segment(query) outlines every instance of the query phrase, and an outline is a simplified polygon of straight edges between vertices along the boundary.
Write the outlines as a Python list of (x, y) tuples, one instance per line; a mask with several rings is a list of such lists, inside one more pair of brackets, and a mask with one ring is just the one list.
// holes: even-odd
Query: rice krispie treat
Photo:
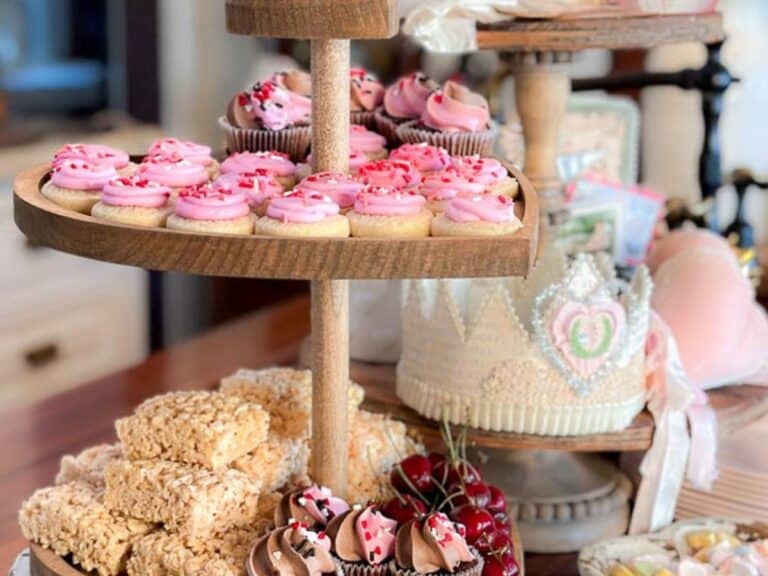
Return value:
[(127, 565), (128, 576), (245, 576), (245, 560), (252, 544), (270, 529), (270, 524), (262, 521), (252, 527), (230, 530), (224, 536), (210, 539), (203, 550), (194, 550), (187, 545), (181, 536), (163, 531), (159, 531), (144, 537), (134, 545), (132, 554)]
[(147, 521), (163, 523), (169, 531), (179, 532), (191, 546), (203, 543), (214, 535), (222, 534), (230, 528), (250, 525), (256, 519), (260, 485), (237, 470), (214, 471), (163, 461), (137, 461), (119, 460), (107, 466), (105, 475), (106, 485), (104, 501), (109, 509)]
[(304, 440), (295, 440), (274, 436), (261, 444), (252, 452), (235, 460), (231, 467), (242, 472), (252, 479), (260, 484), (264, 492), (272, 492), (281, 488), (287, 484), (292, 477), (305, 474), (308, 466), (309, 450)]
[(134, 460), (155, 458), (190, 464), (198, 464), (211, 469), (221, 468), (237, 458), (252, 451), (266, 438), (269, 425), (269, 414), (258, 405), (248, 402), (243, 402), (229, 395), (205, 391), (185, 391), (165, 394), (148, 399), (137, 408), (133, 415), (116, 421), (115, 426), (127, 458)]
[(108, 510), (102, 502), (100, 493), (84, 482), (71, 482), (38, 490), (23, 504), (19, 513), (19, 522), (23, 535), (28, 539), (52, 550), (59, 556), (71, 555), (73, 561), (87, 571), (95, 571), (102, 576), (113, 576), (122, 572), (133, 543), (153, 529), (151, 524), (122, 516)]
[[(264, 407), (270, 414), (271, 433), (290, 438), (308, 438), (311, 432), (312, 380), (311, 371), (284, 367), (274, 367), (258, 370), (241, 369), (232, 375), (222, 379), (220, 388), (223, 394), (237, 396), (249, 402), (257, 403)], [(349, 411), (350, 415), (356, 411), (363, 399), (364, 393), (360, 385), (350, 382), (349, 391)]]
[(84, 482), (97, 489), (104, 489), (104, 470), (107, 464), (122, 458), (122, 450), (119, 444), (100, 444), (84, 450), (76, 455), (64, 455), (61, 460), (59, 470), (55, 480), (55, 485), (64, 484), (75, 481)]

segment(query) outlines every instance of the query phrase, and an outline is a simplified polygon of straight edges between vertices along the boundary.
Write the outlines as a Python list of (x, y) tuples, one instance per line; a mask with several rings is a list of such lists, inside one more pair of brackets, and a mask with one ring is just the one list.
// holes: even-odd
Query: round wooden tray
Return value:
[(50, 167), (43, 165), (20, 173), (14, 181), (14, 211), (16, 223), (29, 239), (39, 244), (89, 258), (157, 270), (173, 271), (213, 276), (323, 280), (327, 279), (463, 277), (526, 275), (533, 263), (537, 247), (539, 208), (535, 190), (525, 176), (510, 165), (505, 165), (521, 184), (518, 205), (523, 226), (516, 234), (506, 237), (433, 237), (421, 239), (313, 238), (284, 238), (260, 236), (199, 234), (162, 228), (146, 228), (109, 222), (73, 212), (51, 202), (40, 193), (40, 187), (47, 179)]
[(659, 45), (686, 42), (697, 42), (710, 43), (722, 40), (724, 36), (722, 17), (720, 13), (668, 15), (621, 16), (594, 18), (539, 20), (512, 20), (489, 25), (479, 25), (477, 32), (478, 49), (493, 49), (503, 51), (541, 52), (571, 52), (595, 48), (616, 50), (648, 48)]

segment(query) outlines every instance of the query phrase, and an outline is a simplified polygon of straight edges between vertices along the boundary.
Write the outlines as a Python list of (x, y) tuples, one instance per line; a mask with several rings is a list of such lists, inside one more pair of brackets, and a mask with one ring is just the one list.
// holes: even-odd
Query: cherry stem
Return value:
[(415, 486), (407, 476), (404, 471), (400, 463), (396, 464), (396, 469), (401, 477), (408, 487), (428, 508), (431, 504), (421, 493)]

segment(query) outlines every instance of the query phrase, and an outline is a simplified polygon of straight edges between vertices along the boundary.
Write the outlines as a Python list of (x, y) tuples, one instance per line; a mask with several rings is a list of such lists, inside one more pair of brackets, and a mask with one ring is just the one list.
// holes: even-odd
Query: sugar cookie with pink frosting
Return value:
[(131, 174), (136, 168), (136, 164), (132, 163), (128, 154), (121, 150), (109, 146), (98, 144), (91, 144), (75, 143), (73, 144), (67, 144), (61, 147), (54, 153), (52, 163), (55, 165), (62, 161), (76, 159), (85, 161), (96, 164), (108, 164), (114, 167), (116, 171), (121, 174)]
[(169, 216), (166, 223), (167, 227), (172, 229), (203, 233), (236, 234), (250, 234), (253, 229), (253, 221), (246, 194), (239, 190), (223, 186), (219, 186), (209, 183), (187, 187), (180, 192), (174, 206), (174, 213)]
[(490, 157), (481, 157), (477, 155), (470, 156), (455, 156), (451, 159), (452, 167), (465, 177), (484, 183), (490, 192), (513, 197), (518, 193), (519, 183), (497, 159)]
[(344, 213), (351, 209), (359, 192), (364, 188), (364, 184), (357, 179), (345, 173), (331, 172), (319, 172), (310, 175), (299, 182), (295, 189), (307, 194), (317, 193), (330, 196), (339, 207), (342, 213)]
[(53, 167), (49, 181), (44, 184), (41, 190), (42, 195), (57, 204), (71, 210), (85, 214), (90, 214), (92, 207), (99, 201), (103, 186), (110, 180), (118, 175), (113, 165), (109, 163), (96, 164), (82, 159), (61, 160)]
[(152, 227), (162, 227), (171, 211), (169, 203), (171, 192), (169, 187), (149, 180), (139, 175), (128, 177), (123, 176), (112, 178), (103, 187), (100, 201), (95, 204), (90, 212), (92, 216), (103, 219), (137, 226)]
[(409, 189), (419, 185), (422, 178), (420, 172), (410, 163), (405, 161), (391, 160), (390, 159), (377, 161), (369, 162), (360, 167), (357, 172), (357, 176), (363, 183), (376, 186), (389, 187), (394, 187), (400, 189)]
[(222, 174), (252, 172), (256, 170), (263, 169), (270, 171), (286, 191), (292, 188), (296, 181), (296, 173), (297, 167), (287, 154), (272, 150), (255, 152), (240, 152), (232, 154), (221, 163), (221, 170)]
[(315, 192), (307, 192), (300, 190), (293, 190), (271, 200), (268, 205), (265, 216), (258, 219), (255, 224), (255, 233), (261, 235), (291, 237), (349, 237), (349, 223), (346, 217), (340, 214), (339, 205), (328, 195)]
[[(357, 174), (359, 168), (371, 161), (364, 153), (356, 150), (350, 149), (348, 160), (348, 172), (351, 174)], [(304, 163), (297, 164), (296, 175), (297, 180), (300, 180), (309, 176), (312, 172), (311, 161), (312, 163), (312, 155), (309, 154)]]
[(422, 142), (417, 144), (404, 144), (392, 151), (390, 155), (390, 160), (396, 160), (409, 162), (413, 166), (424, 176), (442, 171), (451, 166), (451, 157), (445, 149)]
[(257, 169), (251, 172), (221, 174), (213, 183), (215, 187), (231, 189), (245, 194), (252, 211), (259, 216), (264, 216), (269, 200), (283, 194), (283, 188), (272, 173), (265, 169)]
[(180, 157), (193, 163), (200, 164), (206, 168), (209, 178), (214, 179), (219, 171), (219, 163), (213, 158), (211, 149), (209, 146), (190, 141), (185, 141), (175, 138), (167, 137), (156, 140), (148, 150), (147, 156), (154, 157)]
[(508, 196), (493, 194), (484, 194), (467, 198), (461, 197), (450, 200), (444, 212), (434, 218), (432, 222), (431, 231), (433, 236), (486, 236), (509, 235), (513, 234), (521, 228), (521, 223), (516, 214), (514, 202)]
[(147, 156), (136, 171), (136, 175), (167, 186), (171, 188), (171, 195), (174, 199), (181, 190), (191, 186), (195, 186), (206, 183), (209, 179), (208, 172), (204, 166), (185, 159), (177, 155), (167, 155), (165, 156)]
[(466, 177), (462, 175), (453, 168), (449, 168), (443, 171), (431, 174), (423, 178), (417, 190), (426, 198), (428, 208), (435, 214), (443, 212), (446, 208), (448, 203), (455, 198), (472, 197), (484, 193), (487, 188), (484, 184), (471, 177)]
[(386, 89), (383, 99), (383, 103), (375, 112), (375, 120), (378, 131), (387, 138), (390, 143), (394, 145), (400, 142), (396, 132), (398, 127), (405, 122), (419, 119), (424, 111), (427, 99), (431, 93), (439, 88), (438, 84), (422, 72), (414, 72), (399, 79)]
[(352, 210), (348, 214), (352, 236), (383, 238), (414, 238), (425, 237), (429, 235), (432, 213), (426, 206), (426, 199), (414, 189), (405, 190), (400, 188), (368, 185), (357, 196)]
[(371, 130), (368, 130), (364, 125), (352, 124), (350, 127), (350, 140), (349, 144), (350, 150), (359, 151), (366, 155), (369, 160), (378, 160), (386, 158), (388, 154), (386, 147), (387, 141), (385, 137)]
[(371, 129), (375, 128), (374, 110), (382, 103), (384, 95), (384, 87), (375, 75), (362, 68), (350, 68), (350, 116), (352, 124), (361, 124)]
[(441, 89), (432, 93), (428, 98), (420, 119), (404, 123), (397, 129), (397, 135), (403, 142), (410, 143), (426, 142), (433, 145), (443, 147), (452, 155), (490, 154), (498, 132), (491, 119), (488, 104), (484, 97), (453, 81), (447, 81)]

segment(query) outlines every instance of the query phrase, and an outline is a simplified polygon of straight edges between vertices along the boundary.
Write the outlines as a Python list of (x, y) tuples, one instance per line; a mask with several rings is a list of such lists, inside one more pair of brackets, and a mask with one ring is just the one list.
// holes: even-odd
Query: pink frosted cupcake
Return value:
[(424, 111), (427, 99), (431, 93), (440, 87), (436, 82), (421, 72), (415, 72), (401, 78), (386, 89), (383, 100), (383, 104), (375, 112), (375, 120), (378, 131), (386, 137), (392, 146), (398, 145), (400, 141), (396, 132), (398, 127), (405, 122), (419, 119)]
[(347, 174), (331, 172), (318, 172), (310, 175), (300, 181), (294, 190), (300, 191), (308, 195), (315, 193), (330, 196), (339, 207), (342, 213), (344, 213), (351, 209), (358, 194), (362, 190), (364, 186), (359, 180)]
[(292, 94), (296, 98), (296, 102), (300, 107), (305, 107), (307, 98), (311, 99), (312, 91), (311, 78), (310, 74), (305, 71), (298, 69), (279, 71), (272, 76), (271, 81)]
[(445, 211), (434, 218), (432, 222), (431, 231), (433, 236), (489, 236), (514, 234), (521, 227), (521, 223), (516, 215), (514, 202), (508, 196), (493, 194), (484, 194), (469, 198), (459, 197), (448, 202)]
[(369, 162), (360, 167), (357, 172), (357, 177), (364, 183), (376, 186), (391, 187), (406, 189), (416, 187), (421, 181), (421, 173), (409, 162), (393, 160), (381, 160), (379, 161)]
[(253, 227), (253, 222), (246, 194), (240, 191), (226, 187), (206, 183), (201, 185), (193, 186), (183, 189), (179, 194), (174, 206), (174, 213), (169, 216), (166, 224), (168, 228), (201, 233), (236, 234), (251, 234)]
[(313, 192), (307, 193), (301, 190), (295, 190), (271, 199), (268, 205), (265, 216), (258, 219), (255, 224), (256, 234), (272, 236), (305, 237), (349, 237), (349, 223), (346, 217), (340, 214), (339, 205), (328, 195)]
[(461, 198), (472, 197), (484, 193), (486, 185), (470, 177), (464, 177), (453, 168), (449, 168), (441, 172), (425, 176), (417, 190), (426, 198), (428, 208), (435, 214), (443, 212), (449, 202), (455, 198)]
[(287, 154), (276, 151), (263, 151), (259, 152), (242, 152), (232, 154), (221, 163), (221, 174), (251, 172), (262, 169), (272, 173), (285, 191), (290, 189), (295, 185), (297, 167), (290, 159)]
[(200, 164), (207, 170), (209, 178), (214, 179), (218, 173), (219, 169), (218, 163), (212, 156), (212, 152), (209, 146), (189, 141), (183, 141), (176, 138), (163, 138), (154, 142), (149, 149), (147, 155), (151, 157), (180, 157), (193, 163)]
[(391, 187), (368, 185), (358, 194), (352, 210), (348, 215), (352, 236), (384, 238), (417, 238), (429, 236), (432, 213), (426, 206), (426, 199), (414, 189), (407, 190)]
[(137, 170), (136, 174), (151, 181), (171, 187), (172, 199), (185, 188), (206, 183), (209, 179), (208, 172), (204, 166), (184, 159), (179, 156), (147, 156)]
[(386, 138), (368, 129), (362, 125), (352, 124), (350, 127), (350, 143), (349, 141), (350, 150), (361, 152), (366, 155), (369, 160), (379, 160), (387, 157)]
[(249, 89), (236, 95), (229, 103), (226, 114), (218, 120), (226, 135), (229, 152), (273, 150), (284, 152), (296, 161), (304, 158), (311, 139), (310, 119), (311, 115), (311, 102), (310, 98), (283, 88), (272, 80), (255, 84)]
[(390, 155), (390, 160), (397, 160), (409, 162), (424, 176), (443, 171), (451, 165), (451, 157), (445, 149), (425, 143), (417, 144), (405, 144), (392, 151)]
[(484, 97), (453, 81), (447, 81), (441, 90), (432, 93), (427, 100), (425, 108), (419, 120), (404, 123), (397, 129), (397, 135), (403, 142), (410, 143), (424, 142), (445, 148), (451, 155), (491, 154), (497, 131), (491, 119), (487, 102)]
[(127, 174), (132, 173), (137, 166), (131, 162), (128, 153), (105, 145), (76, 143), (64, 145), (54, 153), (52, 163), (55, 165), (61, 161), (70, 160), (83, 160), (95, 164), (108, 164), (115, 168), (115, 170), (122, 174)]
[(57, 164), (53, 167), (49, 181), (44, 184), (41, 190), (42, 195), (57, 204), (71, 210), (85, 214), (90, 214), (92, 208), (99, 201), (103, 186), (110, 180), (118, 175), (112, 164), (108, 163), (97, 164), (81, 159), (60, 159)]
[[(360, 167), (370, 162), (370, 159), (363, 153), (356, 150), (350, 149), (348, 164), (348, 172), (353, 175), (357, 173)], [(312, 173), (311, 165), (312, 155), (310, 154), (307, 158), (305, 163), (297, 164), (296, 176), (298, 180), (305, 178)]]
[(259, 216), (265, 215), (267, 205), (272, 198), (282, 195), (283, 189), (272, 173), (264, 169), (257, 169), (252, 172), (222, 174), (213, 183), (215, 187), (231, 189), (239, 193), (245, 193), (252, 211)]
[(349, 505), (342, 499), (333, 495), (330, 489), (314, 484), (308, 487), (303, 487), (292, 490), (284, 494), (274, 512), (274, 523), (276, 527), (288, 525), (292, 520), (308, 525), (312, 529), (324, 529), (333, 518), (349, 510)]
[(516, 195), (519, 187), (516, 179), (510, 176), (508, 171), (497, 159), (490, 157), (482, 157), (475, 155), (471, 156), (454, 156), (452, 159), (452, 166), (462, 175), (480, 182), (486, 185), (490, 192), (501, 194), (511, 197)]
[(384, 576), (388, 574), (390, 560), (394, 557), (396, 536), (397, 522), (385, 516), (375, 506), (361, 507), (357, 506), (352, 509), (334, 518), (329, 524), (326, 531), (332, 542), (332, 548), (345, 576)]
[(351, 122), (354, 124), (360, 124), (365, 126), (370, 129), (375, 129), (375, 124), (374, 111), (382, 102), (384, 95), (384, 90), (383, 86), (375, 76), (362, 68), (352, 68), (350, 71), (350, 100)]
[(93, 216), (107, 220), (144, 227), (162, 227), (171, 211), (168, 201), (172, 192), (169, 187), (146, 179), (138, 175), (128, 177), (124, 176), (112, 178), (103, 188), (100, 201), (94, 205), (91, 212)]
[[(332, 555), (330, 538), (324, 533), (312, 531), (307, 525), (295, 520), (288, 525), (275, 528), (257, 540), (246, 557), (244, 569), (247, 576), (343, 576)], [(206, 570), (207, 573), (226, 574), (240, 573), (243, 569), (234, 571), (230, 568), (221, 567), (217, 570)]]

